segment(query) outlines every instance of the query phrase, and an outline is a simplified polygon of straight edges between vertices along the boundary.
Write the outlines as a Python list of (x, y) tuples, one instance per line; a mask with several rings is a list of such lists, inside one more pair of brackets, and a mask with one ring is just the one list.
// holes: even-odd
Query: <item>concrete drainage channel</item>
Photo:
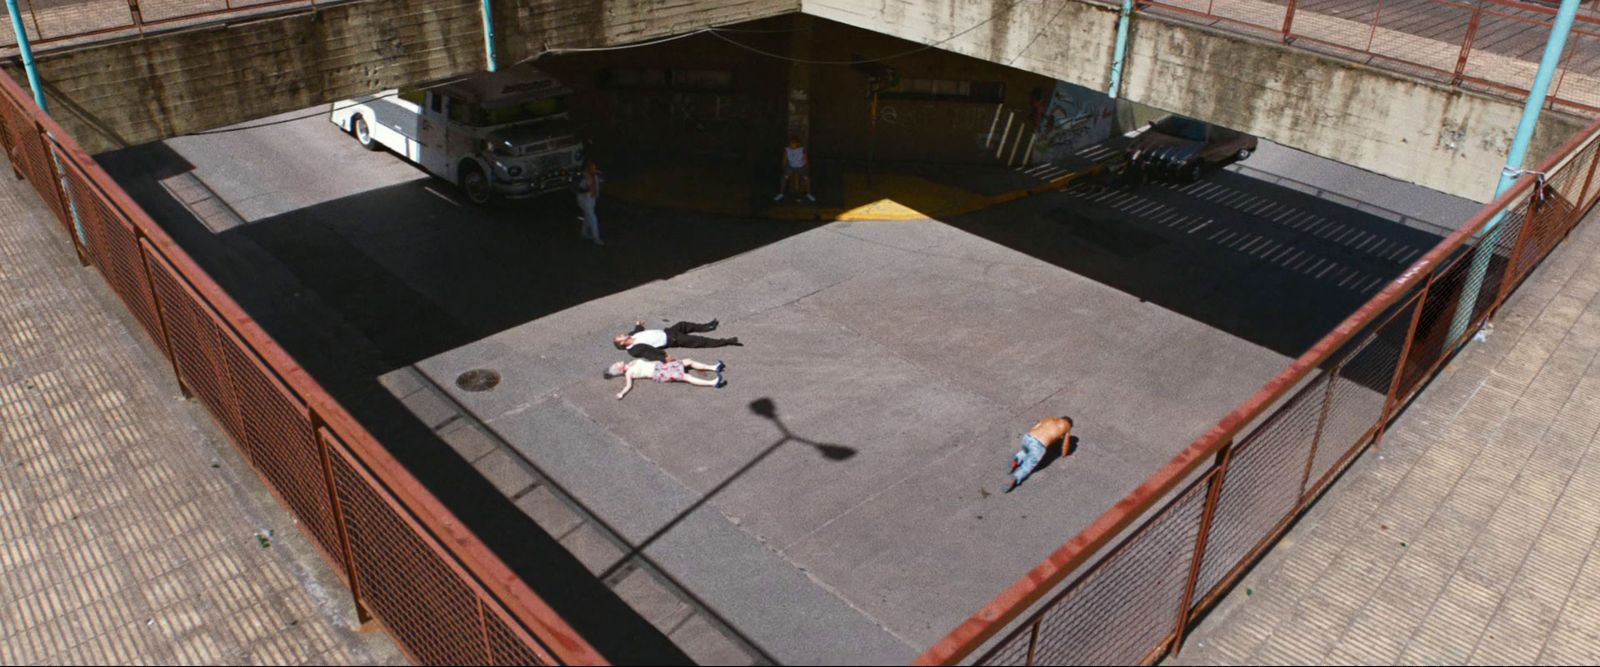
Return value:
[[(698, 664), (773, 664), (773, 660), (743, 638), (717, 616), (640, 555), (627, 555), (632, 549), (617, 533), (584, 509), (564, 491), (416, 369), (408, 366), (380, 377), (381, 384), (523, 512), (562, 545), (596, 576), (610, 570), (603, 583)], [(464, 391), (487, 392), (497, 387), (502, 376), (494, 369), (473, 369), (460, 374), (454, 382)]]

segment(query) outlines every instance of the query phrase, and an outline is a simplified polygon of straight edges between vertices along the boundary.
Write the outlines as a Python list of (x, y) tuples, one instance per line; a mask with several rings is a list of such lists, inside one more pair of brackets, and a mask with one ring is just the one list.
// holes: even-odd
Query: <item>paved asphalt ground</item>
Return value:
[[(602, 201), (603, 249), (581, 243), (570, 200), (556, 197), (477, 210), (461, 205), (449, 188), (386, 154), (363, 152), (320, 116), (247, 131), (183, 138), (103, 156), (102, 161), (281, 341), (576, 625), (639, 651), (671, 650), (583, 586), (593, 559), (551, 556), (552, 541), (376, 381), (399, 371), (420, 371), (593, 517), (766, 655), (781, 661), (907, 660), (994, 596), (1270, 378), (1475, 206), (1268, 144), (1249, 162), (1188, 186), (1149, 185), (1132, 194), (1091, 183), (946, 221), (779, 223), (650, 211)], [(730, 386), (720, 390), (648, 384), (619, 403), (599, 371), (617, 357), (606, 336), (638, 320), (710, 319), (748, 346), (690, 354), (728, 360)], [(1019, 434), (1038, 416), (1065, 413), (1078, 419), (1078, 449), (1008, 496), (1004, 471)], [(493, 391), (469, 394), (454, 389), (457, 373), (491, 367), (505, 378)], [(190, 171), (216, 196), (210, 199), (177, 180), (171, 193), (156, 181)], [(763, 399), (775, 408), (770, 419), (749, 407)]]

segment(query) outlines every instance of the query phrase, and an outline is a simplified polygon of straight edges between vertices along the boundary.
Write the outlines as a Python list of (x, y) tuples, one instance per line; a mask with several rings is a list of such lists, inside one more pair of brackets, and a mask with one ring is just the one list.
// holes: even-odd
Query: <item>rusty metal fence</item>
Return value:
[[(81, 261), (93, 264), (172, 366), (182, 390), (205, 406), (351, 590), (362, 622), (378, 621), (414, 661), (427, 664), (603, 664), (605, 660), (431, 494), (258, 326), (66, 133), (42, 112), (12, 78), (0, 76), (0, 142), (18, 176), (25, 178), (72, 237)], [(74, 235), (73, 203), (85, 237)]]
[(1564, 238), (1600, 197), (1595, 171), (1600, 152), (1600, 123), (1595, 122), (1419, 260), (1252, 397), (1043, 562), (920, 657), (915, 664), (1148, 664), (1180, 646), (1191, 621), (1214, 603), (1361, 451), (1378, 442), (1390, 421)]
[[(143, 35), (148, 31), (280, 11), (309, 10), (338, 3), (343, 0), (19, 0), (19, 9), (31, 42), (36, 47), (120, 37)], [(0, 48), (15, 48), (15, 32), (9, 17), (0, 11)]]
[[(1534, 77), (1558, 4), (1519, 0), (1140, 0), (1139, 8), (1172, 17), (1222, 25), (1239, 31), (1330, 54), (1354, 58), (1444, 82), (1526, 96)], [(1600, 11), (1590, 2), (1579, 13), (1548, 98), (1550, 106), (1579, 111), (1600, 111)]]

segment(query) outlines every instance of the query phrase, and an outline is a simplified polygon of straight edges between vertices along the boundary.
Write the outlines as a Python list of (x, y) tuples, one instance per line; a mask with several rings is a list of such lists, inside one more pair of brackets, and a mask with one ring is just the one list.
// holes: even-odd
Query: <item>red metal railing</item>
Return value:
[[(1594, 205), (1600, 190), (1594, 177), (1600, 154), (1599, 120), (1544, 161), (1507, 191), (1420, 259), (1253, 396), (1118, 503), (919, 658), (914, 664), (1000, 663), (1091, 664), (1149, 663), (1179, 646), (1191, 620), (1214, 603), (1317, 497), (1351, 459), (1381, 438), (1384, 428)], [(1476, 298), (1462, 296), (1481, 284)]]
[[(604, 664), (604, 659), (424, 487), (232, 300), (58, 125), (42, 112), (10, 77), (0, 76), (0, 142), (17, 174), (26, 178), (73, 239), (81, 259), (93, 264), (172, 365), (181, 388), (207, 408), (351, 590), (362, 621), (375, 616), (413, 660), (428, 664)], [(84, 239), (73, 235), (74, 209), (84, 229)]]
[[(1556, 11), (1555, 6), (1520, 0), (1142, 0), (1138, 7), (1174, 18), (1203, 20), (1298, 46), (1371, 61), (1380, 65), (1445, 82), (1526, 95), (1534, 77)], [(1549, 96), (1549, 105), (1578, 111), (1600, 111), (1600, 15), (1593, 6), (1584, 8), (1578, 16)]]
[[(312, 10), (347, 0), (213, 0), (19, 0), (22, 21), (32, 44), (37, 47), (68, 42), (78, 42), (143, 34), (147, 31), (241, 16), (248, 16), (277, 11), (300, 9)], [(15, 47), (16, 42), (10, 18), (0, 11), (0, 47)]]

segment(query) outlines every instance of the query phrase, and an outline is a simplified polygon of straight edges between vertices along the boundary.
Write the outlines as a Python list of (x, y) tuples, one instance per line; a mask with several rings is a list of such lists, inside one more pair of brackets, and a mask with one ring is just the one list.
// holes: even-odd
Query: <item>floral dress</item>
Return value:
[(686, 380), (686, 370), (683, 361), (674, 361), (670, 362), (658, 362), (657, 366), (653, 379), (657, 382), (663, 383), (681, 381)]

